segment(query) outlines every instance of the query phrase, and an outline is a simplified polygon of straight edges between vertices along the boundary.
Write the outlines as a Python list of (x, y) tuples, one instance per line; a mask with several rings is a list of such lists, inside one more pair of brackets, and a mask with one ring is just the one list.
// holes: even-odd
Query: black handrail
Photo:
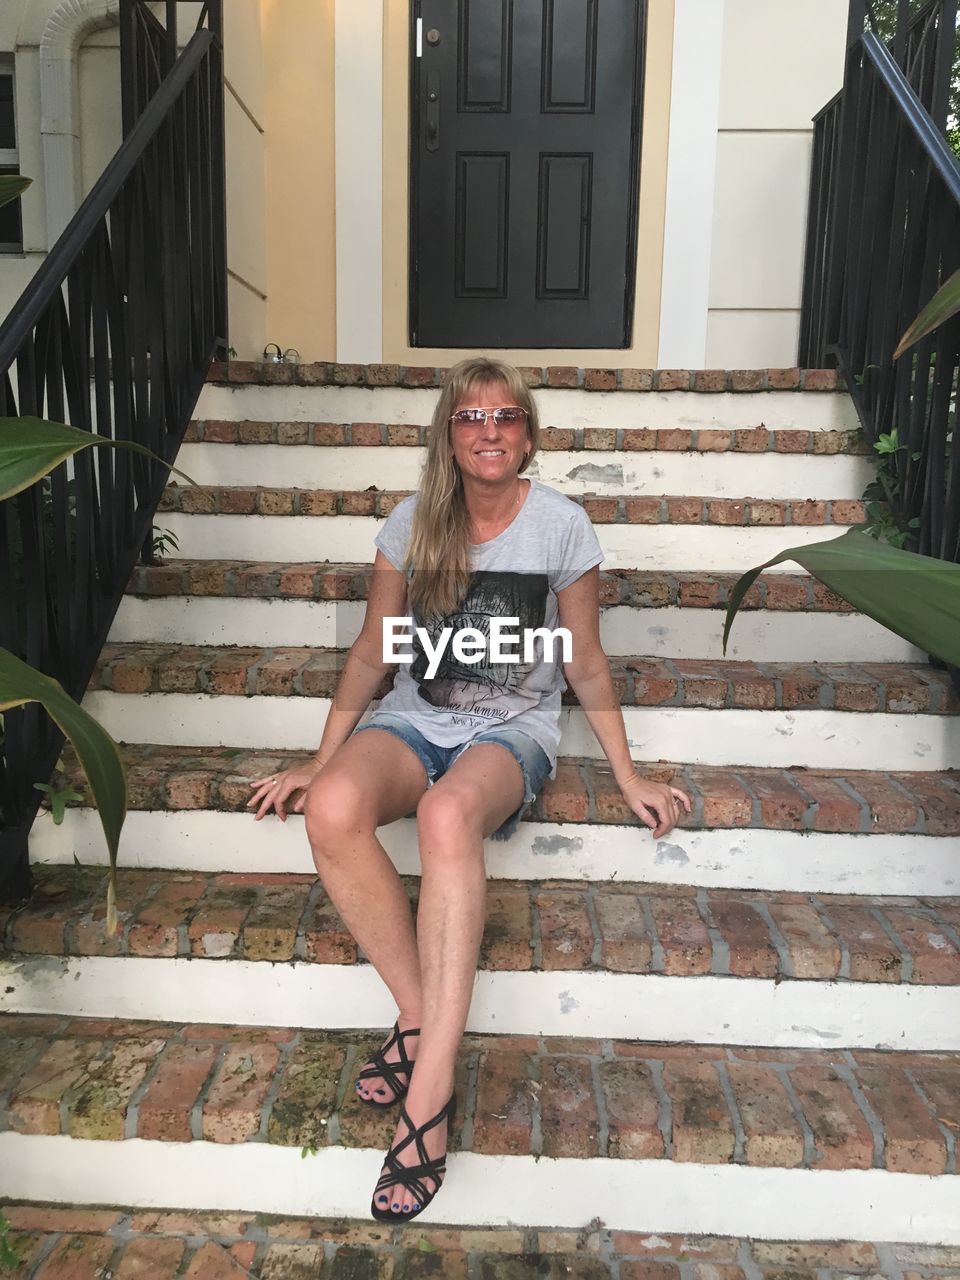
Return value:
[[(163, 58), (173, 63), (156, 83), (144, 80), (131, 98), (128, 65), (125, 98), (140, 110), (120, 147), (0, 329), (0, 416), (43, 416), (112, 438), (142, 444), (169, 463), (175, 458), (211, 362), (227, 343), (223, 113), (222, 0), (208, 0), (200, 20), (209, 22), (175, 58), (175, 32), (163, 36)], [(122, 450), (84, 450), (42, 482), (0, 505), (0, 645), (59, 680), (72, 698), (81, 699), (142, 547), (150, 541), (151, 524), (167, 477), (167, 467)], [(31, 888), (26, 840), (41, 799), (35, 784), (47, 782), (64, 738), (39, 706), (32, 704), (5, 713), (0, 748), (0, 901), (19, 901)], [(157, 33), (140, 23), (142, 0), (120, 0), (125, 55), (144, 61), (142, 34), (156, 48)]]
[(25, 289), (0, 329), (0, 370), (7, 370), (16, 358), (21, 346), (36, 326), (44, 310), (61, 289), (65, 278), (91, 234), (107, 215), (149, 143), (155, 138), (188, 83), (200, 67), (214, 39), (210, 30), (200, 30), (194, 34), (171, 73), (104, 170)]
[(937, 557), (960, 562), (960, 433), (957, 429), (958, 379), (960, 375), (960, 315), (952, 318), (894, 362), (893, 353), (909, 324), (947, 278), (960, 268), (960, 163), (944, 137), (951, 70), (956, 48), (957, 0), (932, 0), (902, 28), (906, 5), (898, 6), (901, 28), (890, 46), (862, 26), (863, 0), (851, 0), (850, 34), (843, 90), (816, 116), (799, 359), (807, 367), (836, 363), (843, 373), (869, 442), (895, 430), (898, 446), (878, 474), (879, 495), (895, 519), (903, 546)]
[(862, 37), (863, 50), (876, 69), (884, 85), (902, 114), (904, 123), (910, 128), (930, 163), (941, 177), (948, 192), (960, 203), (960, 161), (948, 145), (945, 138), (884, 43), (871, 32), (865, 32)]

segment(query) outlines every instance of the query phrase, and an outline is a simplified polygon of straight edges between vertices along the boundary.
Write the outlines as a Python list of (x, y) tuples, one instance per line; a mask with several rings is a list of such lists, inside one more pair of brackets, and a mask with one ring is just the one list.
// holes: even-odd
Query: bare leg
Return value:
[[(421, 1036), (406, 1109), (415, 1125), (421, 1125), (441, 1110), (452, 1093), (455, 1061), (470, 1006), (485, 915), (486, 885), (483, 842), (523, 801), (523, 781), (519, 763), (505, 747), (485, 743), (466, 750), (444, 776), (422, 797), (417, 811), (422, 873), (417, 929), (422, 989)], [(410, 1213), (417, 1201), (398, 1183), (377, 1194), (377, 1207)], [(446, 1124), (441, 1124), (426, 1134), (425, 1145), (431, 1158), (442, 1154), (447, 1144)], [(412, 1144), (398, 1157), (404, 1166), (419, 1163)], [(401, 1119), (394, 1142), (406, 1136), (407, 1126)]]
[[(398, 1005), (400, 1030), (420, 1026), (422, 1006), (420, 964), (409, 902), (399, 875), (375, 834), (377, 827), (412, 812), (427, 786), (425, 767), (409, 747), (387, 731), (369, 730), (352, 738), (339, 749), (308, 790), (304, 809), (306, 828), (318, 874), (350, 933), (379, 973)], [(358, 1091), (362, 1097), (388, 1102), (395, 1096), (387, 1082), (378, 1077), (362, 1081)], [(404, 1044), (411, 1059), (417, 1050), (417, 1038), (408, 1037)], [(399, 1060), (396, 1050), (387, 1059)]]

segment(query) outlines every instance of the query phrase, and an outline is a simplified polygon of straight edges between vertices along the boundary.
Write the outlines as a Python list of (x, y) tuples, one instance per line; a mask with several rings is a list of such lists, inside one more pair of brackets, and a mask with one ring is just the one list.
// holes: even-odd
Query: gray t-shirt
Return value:
[[(524, 661), (523, 633), (529, 628), (555, 629), (560, 624), (557, 594), (603, 560), (603, 553), (588, 516), (579, 505), (531, 477), (529, 493), (511, 524), (493, 540), (471, 546), (473, 576), (461, 609), (427, 628), (434, 649), (440, 627), (473, 628), (489, 639), (491, 617), (518, 619), (506, 629), (520, 636), (520, 643), (503, 651), (518, 654), (520, 661), (491, 664), (488, 655), (469, 665), (457, 659), (449, 644), (431, 679), (427, 677), (429, 658), (417, 639), (400, 651), (413, 652), (413, 664), (399, 664), (393, 688), (382, 701), (379, 709), (403, 716), (428, 740), (443, 747), (455, 746), (499, 725), (523, 731), (540, 744), (554, 768), (559, 745), (561, 694), (566, 687), (561, 665), (563, 654), (559, 641), (553, 645), (552, 661), (542, 638), (533, 640), (529, 661)], [(403, 570), (417, 495), (402, 500), (389, 516), (374, 542), (394, 567)]]

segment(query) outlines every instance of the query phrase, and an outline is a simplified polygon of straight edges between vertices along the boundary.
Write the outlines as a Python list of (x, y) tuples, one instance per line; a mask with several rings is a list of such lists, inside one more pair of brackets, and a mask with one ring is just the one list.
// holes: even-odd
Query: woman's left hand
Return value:
[(691, 801), (687, 794), (679, 788), (645, 779), (636, 773), (620, 785), (621, 793), (631, 809), (644, 824), (652, 829), (652, 836), (658, 838), (668, 833), (678, 822), (683, 808), (689, 815), (691, 811)]

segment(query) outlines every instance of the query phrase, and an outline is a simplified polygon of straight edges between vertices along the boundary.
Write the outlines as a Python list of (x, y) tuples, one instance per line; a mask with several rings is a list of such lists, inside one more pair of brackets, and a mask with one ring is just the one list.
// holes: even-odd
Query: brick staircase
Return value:
[[(721, 657), (722, 610), (738, 573), (787, 545), (829, 537), (864, 520), (858, 497), (871, 473), (850, 405), (827, 371), (625, 371), (529, 370), (547, 425), (537, 474), (586, 506), (605, 548), (602, 627), (636, 760), (692, 794), (693, 815), (657, 844), (630, 819), (572, 695), (566, 699), (561, 767), (512, 842), (489, 845), (489, 918), (463, 1055), (448, 1184), (426, 1217), (489, 1232), (436, 1237), (444, 1274), (515, 1275), (496, 1249), (547, 1257), (538, 1274), (740, 1280), (775, 1274), (943, 1274), (960, 1266), (960, 798), (960, 716), (950, 681), (911, 646), (864, 618), (794, 567), (761, 575)], [(358, 1106), (351, 1087), (358, 1065), (392, 1015), (388, 998), (313, 877), (300, 820), (255, 824), (244, 810), (249, 780), (316, 746), (343, 653), (358, 629), (377, 523), (415, 482), (439, 371), (370, 366), (232, 366), (206, 389), (179, 462), (201, 487), (169, 487), (158, 523), (178, 534), (182, 557), (135, 571), (86, 701), (124, 745), (132, 794), (119, 885), (122, 933), (104, 937), (102, 872), (73, 865), (104, 860), (97, 817), (82, 798), (58, 828), (44, 816), (32, 839), (39, 889), (28, 909), (0, 916), (5, 1041), (0, 1049), (0, 1194), (25, 1200), (230, 1212), (229, 1227), (162, 1227), (185, 1275), (209, 1247), (267, 1268), (270, 1240), (246, 1214), (284, 1214), (276, 1239), (304, 1239), (289, 1215), (363, 1217), (393, 1120)], [(92, 1227), (71, 1219), (35, 1241), (40, 1275), (72, 1231), (106, 1259), (140, 1248), (143, 1214)], [(414, 826), (406, 819), (383, 833), (415, 903), (418, 871)], [(422, 1274), (401, 1250), (413, 1227), (388, 1239), (401, 1274)], [(11, 1219), (28, 1237), (28, 1207)]]

